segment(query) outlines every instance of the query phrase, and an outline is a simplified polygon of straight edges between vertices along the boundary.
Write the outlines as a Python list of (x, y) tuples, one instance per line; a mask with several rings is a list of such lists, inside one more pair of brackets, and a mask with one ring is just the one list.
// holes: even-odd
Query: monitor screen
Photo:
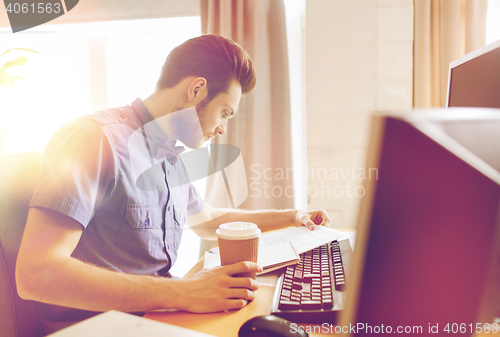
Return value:
[(500, 236), (499, 216), (500, 194), (500, 164), (497, 150), (500, 146), (500, 110), (476, 108), (449, 108), (449, 109), (378, 115), (374, 116), (367, 168), (378, 170), (378, 179), (365, 182), (366, 193), (361, 203), (357, 228), (356, 248), (348, 277), (346, 307), (339, 324), (346, 334), (369, 335), (389, 333), (409, 333), (413, 335), (451, 335), (456, 331), (469, 335), (477, 331), (478, 323), (489, 323), (500, 308)]
[(447, 106), (452, 107), (483, 107), (500, 108), (500, 40), (494, 43), (480, 48), (455, 61), (450, 64)]

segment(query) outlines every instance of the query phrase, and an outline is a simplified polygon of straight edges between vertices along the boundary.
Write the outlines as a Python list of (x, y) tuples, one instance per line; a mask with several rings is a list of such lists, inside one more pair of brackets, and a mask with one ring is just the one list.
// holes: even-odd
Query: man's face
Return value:
[(197, 106), (197, 110), (200, 123), (204, 139), (202, 140), (197, 148), (201, 147), (205, 142), (220, 134), (225, 134), (227, 126), (227, 120), (235, 115), (238, 108), (241, 97), (241, 86), (238, 81), (234, 80), (230, 83), (227, 92), (220, 93), (207, 103), (203, 102)]

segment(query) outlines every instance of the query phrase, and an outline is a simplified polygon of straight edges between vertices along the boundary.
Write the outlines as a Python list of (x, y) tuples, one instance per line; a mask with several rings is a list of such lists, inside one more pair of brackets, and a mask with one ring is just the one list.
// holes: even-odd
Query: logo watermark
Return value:
[(327, 334), (338, 334), (343, 333), (356, 334), (360, 333), (371, 334), (427, 334), (427, 335), (443, 333), (451, 334), (496, 333), (500, 331), (498, 323), (450, 323), (444, 324), (434, 323), (429, 323), (427, 327), (419, 325), (394, 326), (381, 324), (379, 325), (373, 325), (359, 322), (354, 324), (352, 323), (347, 326), (334, 325), (329, 323), (324, 323), (320, 325), (307, 326), (303, 327), (295, 323), (290, 323), (290, 333), (296, 333), (304, 331), (308, 333)]
[(79, 0), (47, 0), (43, 1), (27, 0), (4, 0), (5, 9), (7, 13), (13, 33), (15, 33), (29, 29), (53, 20), (65, 14), (74, 8), (78, 4)]
[(254, 164), (250, 166), (251, 175), (250, 178), (250, 197), (257, 198), (262, 197), (271, 198), (279, 198), (284, 196), (290, 198), (294, 197), (294, 192), (293, 177), (296, 172), (307, 182), (307, 193), (310, 198), (362, 198), (366, 193), (363, 182), (367, 180), (378, 180), (378, 168), (372, 168), (356, 167), (353, 162), (351, 166), (347, 168), (331, 167), (317, 167), (312, 163), (309, 169), (304, 168), (297, 172), (292, 168), (274, 168), (264, 167), (259, 164)]

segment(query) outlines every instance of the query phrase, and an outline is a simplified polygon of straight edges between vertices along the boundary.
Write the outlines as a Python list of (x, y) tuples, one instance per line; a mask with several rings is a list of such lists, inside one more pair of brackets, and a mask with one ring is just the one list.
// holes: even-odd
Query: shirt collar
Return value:
[[(161, 144), (168, 140), (169, 138), (163, 129), (158, 124), (140, 98), (138, 98), (132, 102), (131, 105), (144, 127), (148, 139), (151, 141), (155, 148), (157, 148), (158, 144)], [(175, 145), (176, 141), (172, 141), (172, 144)]]

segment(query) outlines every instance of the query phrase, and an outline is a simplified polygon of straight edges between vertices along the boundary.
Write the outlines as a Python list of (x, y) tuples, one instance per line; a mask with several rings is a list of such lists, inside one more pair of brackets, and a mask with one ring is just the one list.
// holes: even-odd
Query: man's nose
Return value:
[(226, 123), (223, 123), (221, 124), (217, 127), (216, 132), (220, 135), (224, 135), (226, 132)]

